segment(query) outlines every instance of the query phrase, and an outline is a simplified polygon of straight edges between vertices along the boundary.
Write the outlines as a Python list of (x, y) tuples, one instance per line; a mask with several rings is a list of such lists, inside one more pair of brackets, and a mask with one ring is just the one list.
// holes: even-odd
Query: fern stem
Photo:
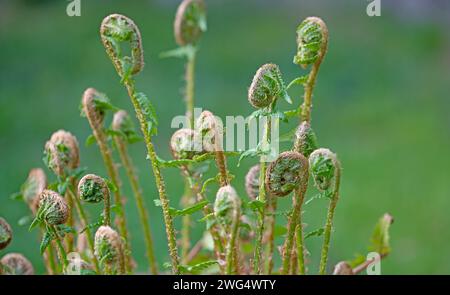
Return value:
[[(267, 205), (265, 204), (258, 212), (258, 221), (256, 238), (256, 242), (254, 260), (253, 266), (255, 274), (261, 274), (262, 254), (262, 243), (265, 226), (265, 217), (266, 209)], [(260, 164), (260, 172), (259, 181), (260, 185), (259, 190), (258, 201), (265, 203), (266, 201), (265, 177), (267, 166), (266, 162), (262, 161)], [(263, 143), (267, 144), (270, 142), (271, 124), (271, 120), (270, 116), (266, 116), (265, 132), (263, 138)], [(272, 107), (269, 107), (269, 114), (272, 110)]]
[(268, 245), (268, 250), (267, 273), (268, 275), (272, 274), (274, 263), (273, 258), (275, 247), (274, 239), (275, 237), (275, 233), (276, 217), (275, 213), (277, 209), (277, 197), (273, 196), (270, 197), (271, 201), (271, 212), (274, 214), (271, 216), (269, 228), (270, 231)]
[(63, 268), (63, 272), (67, 266), (67, 254), (59, 235), (56, 230), (55, 226), (47, 226), (47, 229), (51, 231), (51, 232), (55, 237), (55, 242), (57, 246), (59, 258), (61, 263), (62, 263)]
[(305, 253), (304, 244), (303, 232), (302, 227), (303, 229), (302, 220), (302, 214), (300, 214), (298, 224), (296, 230), (296, 237), (297, 257), (297, 261), (298, 271), (300, 275), (305, 275), (305, 266), (304, 251)]
[(335, 174), (335, 183), (334, 188), (333, 195), (328, 208), (327, 217), (324, 234), (324, 239), (321, 254), (319, 269), (319, 274), (323, 275), (326, 274), (326, 270), (329, 248), (330, 240), (335, 209), (339, 198), (339, 190), (340, 186), (341, 170), (340, 165), (338, 161), (336, 161)]
[(126, 144), (119, 136), (114, 136), (115, 143), (122, 163), (124, 167), (134, 194), (139, 216), (146, 245), (146, 249), (150, 270), (152, 274), (158, 274), (157, 264), (154, 252), (153, 238), (152, 235), (149, 222), (148, 212), (145, 205), (141, 187), (140, 187), (137, 175), (136, 174), (132, 160), (128, 152)]
[(161, 169), (155, 151), (151, 136), (148, 131), (148, 124), (140, 104), (136, 98), (134, 86), (132, 80), (125, 80), (124, 82), (133, 105), (144, 137), (149, 159), (150, 159), (152, 168), (154, 174), (163, 212), (167, 238), (168, 240), (169, 252), (172, 263), (172, 272), (175, 274), (180, 274), (179, 265), (178, 249), (177, 248), (175, 231), (172, 217), (169, 211), (169, 200), (166, 194), (164, 180), (161, 174)]
[[(282, 274), (288, 274), (290, 269), (290, 265), (293, 245), (296, 228), (300, 221), (301, 210), (305, 195), (307, 187), (307, 185), (299, 185), (301, 186), (294, 191), (294, 196), (293, 200), (294, 204), (294, 208), (289, 218), (288, 224), (288, 228), (287, 237), (284, 244), (283, 248), (282, 267)], [(303, 252), (301, 253), (297, 253), (298, 256), (303, 256)]]
[[(240, 214), (240, 205), (235, 202), (233, 210), (233, 218), (230, 231), (230, 237), (227, 245), (226, 254), (226, 267), (225, 274), (229, 275), (233, 274), (234, 270), (238, 275), (237, 246), (237, 238), (239, 234)], [(235, 266), (235, 268), (232, 267)]]

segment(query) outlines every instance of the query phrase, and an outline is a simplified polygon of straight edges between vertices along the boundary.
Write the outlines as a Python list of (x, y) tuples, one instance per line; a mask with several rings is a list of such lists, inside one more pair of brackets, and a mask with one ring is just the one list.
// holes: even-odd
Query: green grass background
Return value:
[[(248, 115), (253, 111), (246, 99), (247, 90), (256, 69), (265, 62), (278, 63), (287, 81), (304, 72), (291, 62), (295, 49), (295, 27), (302, 19), (310, 15), (320, 15), (327, 23), (330, 33), (329, 51), (320, 72), (314, 98), (313, 123), (321, 146), (329, 147), (338, 153), (344, 167), (341, 197), (337, 210), (330, 254), (330, 264), (350, 258), (357, 252), (364, 252), (374, 224), (383, 213), (389, 212), (396, 218), (391, 234), (393, 252), (381, 265), (384, 274), (449, 274), (450, 209), (450, 118), (449, 113), (450, 41), (447, 24), (433, 19), (433, 15), (416, 19), (395, 14), (385, 8), (381, 17), (369, 18), (365, 13), (367, 2), (307, 1), (208, 1), (208, 31), (202, 39), (197, 68), (196, 105), (220, 115)], [(25, 205), (9, 199), (9, 195), (18, 190), (30, 168), (43, 166), (41, 159), (43, 146), (51, 133), (61, 128), (72, 131), (80, 140), (82, 166), (88, 166), (90, 172), (106, 175), (96, 146), (86, 148), (83, 144), (90, 132), (87, 121), (79, 116), (78, 107), (83, 89), (92, 86), (108, 94), (114, 104), (131, 111), (130, 102), (99, 40), (99, 24), (105, 15), (115, 12), (123, 13), (133, 18), (141, 29), (145, 50), (146, 68), (137, 79), (138, 88), (149, 95), (156, 107), (160, 122), (159, 135), (155, 138), (157, 150), (162, 157), (169, 158), (167, 143), (173, 131), (170, 127), (171, 118), (184, 113), (184, 104), (181, 97), (183, 66), (181, 59), (158, 59), (159, 52), (176, 47), (171, 29), (177, 2), (149, 1), (82, 1), (82, 16), (70, 18), (65, 13), (66, 1), (0, 1), (0, 214), (10, 222), (14, 229), (14, 239), (10, 247), (0, 253), (22, 252), (32, 261), (39, 273), (43, 272), (37, 234), (17, 225), (17, 221), (29, 212)], [(142, 143), (131, 147), (150, 210), (158, 260), (162, 263), (168, 261), (167, 246), (160, 209), (153, 206), (153, 199), (158, 198)], [(139, 271), (146, 270), (143, 242), (135, 206), (124, 173), (121, 169), (128, 199), (126, 207), (133, 248)], [(324, 223), (327, 203), (319, 199), (304, 209), (309, 231)], [(166, 170), (167, 188), (173, 206), (177, 206), (184, 184), (177, 170)], [(246, 160), (240, 168), (236, 168), (236, 160), (229, 160), (229, 166), (236, 178), (233, 184), (244, 198), (243, 177), (255, 160)], [(306, 242), (311, 253), (310, 271), (316, 273), (321, 239), (313, 237)], [(301, 90), (297, 88), (290, 91), (297, 105), (300, 101)], [(196, 223), (194, 237), (198, 238), (203, 225)], [(280, 202), (285, 208), (292, 203), (287, 198)], [(214, 195), (214, 187), (209, 194), (211, 201)], [(92, 215), (100, 209), (92, 208)], [(282, 125), (286, 132), (290, 127)]]

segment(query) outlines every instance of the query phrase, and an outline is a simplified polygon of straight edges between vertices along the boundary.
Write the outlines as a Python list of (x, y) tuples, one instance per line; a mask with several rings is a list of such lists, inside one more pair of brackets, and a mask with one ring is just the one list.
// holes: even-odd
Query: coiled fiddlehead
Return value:
[(86, 202), (93, 203), (98, 203), (102, 201), (106, 198), (109, 198), (109, 189), (104, 179), (96, 175), (92, 174), (88, 174), (83, 176), (78, 185), (78, 195), (80, 199)]
[(0, 217), (0, 250), (2, 250), (6, 248), (10, 243), (12, 239), (12, 231), (11, 227), (7, 221), (4, 218)]
[(69, 216), (69, 209), (66, 200), (57, 193), (51, 190), (45, 190), (41, 192), (39, 202), (39, 208), (36, 214), (36, 221), (43, 222), (48, 225), (57, 225), (64, 224), (67, 220)]
[(183, 46), (190, 44), (195, 44), (199, 39), (201, 35), (206, 29), (206, 9), (205, 4), (203, 0), (183, 0), (179, 6), (177, 10), (175, 19), (174, 24), (174, 29), (175, 39), (178, 45)]
[(267, 169), (266, 174), (265, 183), (267, 191), (273, 195), (281, 197), (286, 196), (301, 185), (304, 185), (305, 177), (304, 173), (306, 165), (305, 166), (304, 156), (296, 152), (288, 151), (280, 154), (275, 161), (272, 162)]
[(60, 130), (54, 133), (53, 133), (49, 141), (46, 142), (44, 153), (44, 161), (50, 169), (57, 175), (64, 178), (68, 171), (75, 169), (79, 166), (79, 151), (78, 142), (76, 138), (69, 132), (62, 130)]
[(100, 226), (95, 235), (95, 255), (100, 262), (105, 268), (105, 273), (116, 273), (123, 274), (125, 273), (125, 269), (123, 253), (123, 248), (120, 236), (115, 230), (108, 226)]
[(278, 66), (274, 64), (265, 64), (259, 68), (253, 78), (252, 82), (248, 91), (248, 100), (253, 107), (258, 108), (262, 108), (270, 106), (278, 97), (285, 89), (283, 81), (281, 77), (281, 73)]
[(216, 218), (225, 228), (225, 232), (229, 234), (226, 252), (226, 274), (233, 274), (233, 266), (238, 270), (237, 252), (237, 238), (239, 234), (239, 226), (241, 211), (241, 201), (234, 188), (228, 185), (220, 188), (217, 193), (214, 205), (214, 214)]
[(0, 266), (4, 269), (2, 274), (7, 275), (34, 275), (34, 269), (30, 261), (21, 254), (17, 253), (9, 253), (3, 257), (0, 261)]
[(330, 150), (321, 148), (316, 150), (310, 155), (309, 160), (310, 165), (311, 173), (313, 177), (316, 188), (321, 191), (325, 191), (329, 189), (332, 183), (336, 171), (337, 165), (336, 166), (337, 161), (336, 156)]
[(256, 200), (259, 194), (260, 180), (259, 182), (260, 176), (260, 164), (256, 164), (250, 168), (245, 178), (245, 187), (247, 195), (253, 200)]
[(322, 59), (326, 52), (328, 44), (328, 30), (323, 20), (317, 17), (307, 17), (297, 28), (297, 52), (294, 58), (294, 63), (305, 67), (318, 61)]
[[(131, 75), (135, 75), (143, 70), (144, 64), (143, 52), (141, 35), (138, 28), (131, 19), (123, 15), (117, 14), (113, 14), (106, 17), (102, 22), (100, 30), (101, 37), (103, 44), (119, 75), (125, 80)], [(130, 44), (131, 52), (131, 56), (123, 55), (124, 53), (121, 47), (121, 42), (127, 42)]]
[(329, 246), (331, 237), (331, 232), (335, 209), (339, 198), (339, 192), (341, 173), (341, 166), (335, 154), (328, 149), (321, 148), (316, 150), (310, 155), (309, 160), (311, 172), (316, 186), (319, 190), (323, 191), (331, 189), (333, 190), (327, 214), (327, 217), (325, 226), (324, 237), (319, 268), (319, 274), (325, 274), (326, 270)]
[(314, 150), (316, 150), (318, 145), (316, 136), (313, 130), (310, 125), (310, 123), (305, 121), (300, 124), (296, 131), (295, 135), (295, 139), (294, 150), (301, 153), (302, 154), (306, 157), (310, 157), (309, 156)]

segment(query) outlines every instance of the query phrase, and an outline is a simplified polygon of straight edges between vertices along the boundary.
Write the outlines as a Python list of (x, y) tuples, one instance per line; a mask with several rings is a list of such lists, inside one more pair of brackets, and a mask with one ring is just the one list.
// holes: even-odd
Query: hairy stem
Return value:
[(119, 136), (115, 136), (114, 138), (117, 149), (122, 163), (124, 167), (134, 194), (139, 216), (142, 227), (143, 232), (146, 245), (146, 249), (150, 270), (152, 274), (158, 274), (157, 266), (156, 257), (155, 259), (153, 240), (150, 227), (148, 213), (144, 201), (141, 188), (130, 156), (125, 143)]
[(304, 244), (303, 232), (302, 227), (303, 229), (302, 220), (302, 214), (300, 214), (298, 224), (296, 230), (296, 241), (297, 257), (297, 261), (298, 271), (300, 275), (305, 275), (305, 264), (304, 251), (305, 253)]
[(148, 131), (148, 123), (141, 107), (136, 97), (134, 85), (131, 80), (125, 80), (124, 82), (133, 105), (144, 137), (149, 159), (150, 159), (152, 168), (154, 174), (163, 212), (167, 238), (168, 240), (169, 252), (172, 264), (172, 272), (175, 274), (180, 274), (179, 265), (178, 249), (177, 248), (175, 231), (172, 218), (169, 211), (169, 200), (166, 194), (165, 187), (165, 183), (161, 173), (159, 162), (157, 158), (151, 136)]
[[(190, 215), (186, 215), (182, 217), (181, 243), (181, 255), (183, 263), (186, 264), (190, 247), (190, 232), (191, 220)], [(181, 200), (181, 203), (183, 207), (187, 207), (191, 203), (192, 197), (192, 192), (191, 188), (189, 184), (189, 180), (186, 178), (184, 179), (185, 183), (185, 190)]]
[[(301, 210), (305, 195), (307, 187), (307, 185), (300, 185), (300, 187), (296, 189), (294, 193), (293, 204), (294, 208), (289, 218), (287, 236), (283, 247), (282, 268), (282, 274), (288, 274), (290, 269), (290, 265), (293, 245), (296, 228), (300, 221)], [(303, 252), (296, 254), (299, 256), (303, 256)]]
[(55, 226), (47, 226), (48, 230), (55, 236), (55, 241), (58, 251), (59, 258), (61, 263), (62, 263), (63, 268), (63, 272), (67, 266), (68, 263), (67, 258), (67, 254), (60, 237), (56, 230)]
[(328, 210), (326, 223), (325, 227), (324, 238), (321, 254), (319, 269), (319, 274), (323, 275), (326, 274), (326, 270), (330, 241), (334, 214), (338, 199), (339, 199), (339, 192), (341, 172), (339, 161), (336, 161), (335, 166), (336, 164), (335, 171), (335, 182), (333, 194), (332, 198), (330, 202)]
[(48, 274), (51, 275), (56, 274), (57, 272), (57, 268), (55, 262), (55, 256), (54, 249), (52, 243), (50, 243), (46, 250), (46, 254), (44, 258), (44, 263)]
[(186, 105), (186, 116), (188, 120), (190, 128), (194, 129), (195, 124), (194, 111), (194, 107), (195, 105), (194, 100), (195, 70), (195, 50), (187, 59), (185, 76), (186, 82), (186, 91), (185, 95)]
[[(254, 260), (253, 266), (255, 274), (261, 274), (262, 254), (262, 243), (264, 232), (265, 222), (266, 204), (261, 208), (263, 209), (258, 210), (258, 221), (256, 238), (256, 242)], [(257, 200), (261, 202), (266, 202), (265, 177), (267, 167), (267, 163), (265, 161), (261, 161), (260, 166), (260, 172), (259, 181), (260, 185), (259, 190), (259, 194)], [(265, 132), (263, 138), (263, 143), (267, 145), (270, 141), (271, 127), (271, 120), (270, 116), (266, 116)], [(272, 109), (270, 106), (269, 113)]]
[[(226, 254), (226, 274), (233, 274), (233, 265), (236, 266), (234, 270), (238, 269), (237, 252), (237, 237), (239, 233), (240, 211), (239, 204), (235, 204), (233, 211), (234, 211), (231, 227), (230, 237), (227, 245)], [(237, 272), (234, 274), (238, 274)]]
[(271, 201), (271, 213), (273, 214), (270, 219), (269, 230), (268, 252), (267, 269), (267, 273), (268, 275), (272, 274), (274, 263), (273, 258), (275, 247), (274, 239), (275, 237), (275, 233), (276, 217), (275, 213), (277, 209), (277, 198), (276, 196), (272, 196), (270, 197)]
[[(72, 228), (76, 227), (74, 225), (73, 213), (72, 215), (74, 205), (73, 202), (72, 197), (71, 199), (69, 195), (68, 197), (68, 192), (66, 192), (65, 197), (65, 198), (67, 201), (68, 206), (69, 210), (69, 216), (67, 220), (67, 225)], [(66, 235), (64, 239), (68, 250), (68, 252), (72, 252), (74, 248), (74, 237), (71, 233), (70, 235)]]
[[(114, 195), (115, 206), (117, 207), (116, 219), (118, 226), (119, 234), (125, 239), (125, 250), (127, 253), (125, 256), (126, 272), (131, 272), (132, 265), (131, 264), (131, 259), (129, 256), (130, 250), (128, 234), (125, 217), (125, 213), (122, 202), (121, 187), (118, 172), (112, 156), (112, 152), (107, 143), (107, 137), (102, 127), (100, 126), (88, 116), (87, 117), (93, 131), (93, 134), (99, 147), (110, 180), (116, 189), (113, 193)], [(111, 224), (110, 215), (110, 202), (109, 198), (104, 198), (105, 205), (104, 220), (104, 225), (108, 226)]]

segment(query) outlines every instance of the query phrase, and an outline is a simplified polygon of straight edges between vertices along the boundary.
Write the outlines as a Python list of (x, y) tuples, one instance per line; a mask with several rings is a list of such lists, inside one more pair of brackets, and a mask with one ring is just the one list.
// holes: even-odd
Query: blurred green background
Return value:
[[(346, 1), (268, 1), (208, 0), (208, 31), (201, 40), (196, 73), (196, 106), (213, 111), (220, 116), (250, 114), (253, 110), (246, 100), (247, 89), (257, 68), (265, 62), (278, 63), (287, 82), (304, 72), (291, 62), (296, 48), (295, 27), (306, 16), (317, 15), (326, 20), (330, 33), (329, 51), (320, 72), (314, 98), (313, 123), (321, 146), (328, 147), (338, 153), (344, 168), (340, 203), (337, 209), (329, 265), (365, 252), (374, 224), (386, 211), (396, 217), (391, 234), (393, 253), (382, 262), (382, 274), (450, 274), (450, 244), (450, 138), (449, 91), (450, 65), (449, 6), (447, 1), (382, 1), (382, 16), (369, 18), (366, 14), (367, 0)], [(158, 59), (159, 52), (175, 47), (171, 24), (179, 1), (82, 1), (81, 17), (67, 17), (66, 12), (67, 1), (0, 1), (0, 214), (14, 227), (14, 241), (2, 254), (21, 251), (32, 261), (39, 273), (44, 272), (39, 253), (38, 234), (18, 225), (17, 220), (30, 213), (24, 204), (10, 200), (10, 194), (17, 191), (31, 167), (42, 167), (42, 148), (53, 131), (63, 128), (78, 136), (81, 148), (81, 165), (89, 167), (90, 172), (106, 175), (96, 146), (85, 147), (83, 143), (91, 131), (86, 120), (80, 117), (78, 107), (83, 90), (92, 86), (108, 94), (114, 104), (131, 111), (131, 104), (99, 40), (99, 25), (104, 16), (115, 11), (130, 16), (140, 27), (144, 43), (146, 67), (137, 79), (138, 88), (149, 95), (156, 107), (160, 122), (159, 134), (155, 139), (157, 151), (164, 158), (169, 158), (168, 142), (173, 130), (169, 127), (173, 117), (184, 113), (182, 94), (184, 65), (181, 59)], [(152, 200), (158, 198), (142, 143), (131, 148), (150, 210), (159, 264), (168, 261), (167, 246), (161, 213)], [(124, 173), (121, 169), (128, 199), (126, 207), (134, 254), (140, 272), (146, 269), (143, 242), (135, 206)], [(319, 199), (304, 208), (308, 232), (324, 223), (327, 202)], [(184, 185), (178, 170), (164, 170), (172, 206), (177, 206)], [(248, 159), (237, 169), (235, 159), (229, 159), (229, 168), (236, 177), (233, 184), (244, 198), (243, 180), (247, 169), (257, 161)], [(311, 254), (310, 271), (316, 273), (321, 239), (312, 237), (306, 242)], [(301, 88), (290, 91), (297, 105), (300, 100)], [(196, 222), (194, 236), (197, 240), (204, 225)], [(281, 203), (286, 207), (292, 202), (286, 197)], [(215, 191), (213, 186), (208, 195), (211, 201)], [(282, 125), (284, 132), (293, 126)]]

